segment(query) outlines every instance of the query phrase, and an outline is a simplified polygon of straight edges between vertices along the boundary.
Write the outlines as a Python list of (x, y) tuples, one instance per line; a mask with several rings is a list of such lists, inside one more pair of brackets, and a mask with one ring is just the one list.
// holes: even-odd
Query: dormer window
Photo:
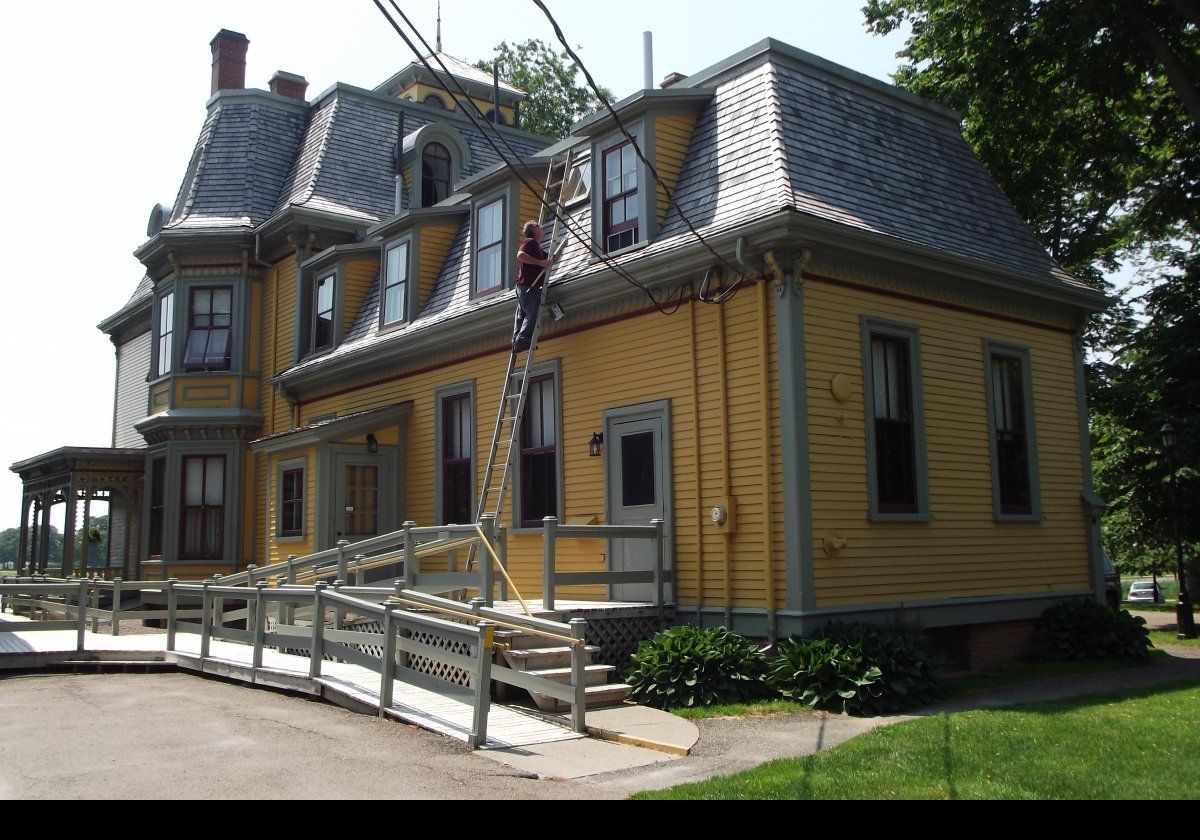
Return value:
[(336, 273), (330, 273), (314, 280), (312, 308), (313, 312), (312, 337), (312, 349), (315, 353), (329, 348), (333, 345), (334, 335), (334, 294)]
[(384, 271), (383, 312), (381, 326), (385, 327), (401, 323), (407, 319), (408, 271), (408, 261), (409, 242), (405, 241), (390, 246), (385, 250)]
[(637, 160), (632, 142), (627, 141), (605, 151), (603, 155), (603, 174), (604, 192), (602, 206), (603, 215), (604, 251), (611, 252), (629, 247), (639, 242), (639, 206)]
[(475, 295), (481, 295), (500, 290), (504, 287), (503, 270), (504, 265), (503, 252), (503, 234), (505, 227), (505, 199), (501, 196), (479, 206), (476, 212), (475, 225)]
[(561, 194), (561, 202), (566, 205), (590, 196), (591, 170), (591, 160), (587, 160), (573, 165), (567, 175)]
[(508, 125), (507, 121), (502, 113), (497, 112), (497, 109), (491, 108), (485, 113), (485, 118), (490, 122), (501, 125)]
[(429, 93), (431, 94), (426, 95), (423, 101), (423, 104), (442, 110), (447, 110), (447, 106), (444, 100), (437, 94)]
[(422, 171), (421, 206), (426, 207), (434, 205), (446, 199), (450, 193), (452, 164), (450, 153), (442, 143), (432, 142), (424, 148), (421, 161)]

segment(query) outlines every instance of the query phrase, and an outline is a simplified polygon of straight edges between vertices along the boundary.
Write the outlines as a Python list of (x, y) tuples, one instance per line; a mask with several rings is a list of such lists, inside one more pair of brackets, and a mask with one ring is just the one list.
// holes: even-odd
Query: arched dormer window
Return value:
[(423, 104), (442, 110), (447, 110), (447, 106), (444, 100), (438, 94), (431, 93), (426, 95), (423, 101)]
[(426, 207), (439, 203), (449, 196), (452, 179), (452, 159), (446, 147), (440, 143), (434, 142), (427, 144), (422, 152), (421, 165), (422, 169), (421, 206)]
[(501, 125), (508, 125), (507, 121), (502, 113), (498, 113), (496, 109), (492, 108), (487, 111), (485, 118), (490, 122)]

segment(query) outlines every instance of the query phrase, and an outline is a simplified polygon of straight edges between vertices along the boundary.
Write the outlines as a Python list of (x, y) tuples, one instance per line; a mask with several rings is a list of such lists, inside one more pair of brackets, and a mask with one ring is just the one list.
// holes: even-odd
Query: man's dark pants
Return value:
[(516, 291), (518, 306), (515, 317), (513, 341), (514, 347), (519, 350), (527, 349), (532, 337), (541, 301), (542, 291), (540, 287), (529, 289), (522, 285), (516, 285)]

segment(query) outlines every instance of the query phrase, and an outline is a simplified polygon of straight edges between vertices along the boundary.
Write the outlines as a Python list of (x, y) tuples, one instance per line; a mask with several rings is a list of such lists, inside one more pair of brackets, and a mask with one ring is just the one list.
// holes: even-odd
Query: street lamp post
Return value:
[(1177, 436), (1173, 425), (1168, 422), (1160, 430), (1164, 450), (1167, 456), (1169, 473), (1169, 488), (1177, 562), (1177, 572), (1179, 584), (1179, 590), (1176, 608), (1177, 624), (1177, 639), (1193, 639), (1197, 637), (1197, 633), (1185, 577), (1175, 476), (1174, 452)]

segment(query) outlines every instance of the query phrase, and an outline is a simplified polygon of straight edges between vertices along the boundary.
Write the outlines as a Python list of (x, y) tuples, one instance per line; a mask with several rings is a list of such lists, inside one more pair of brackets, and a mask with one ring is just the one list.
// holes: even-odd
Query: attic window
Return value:
[(427, 145), (422, 154), (421, 207), (433, 206), (449, 196), (451, 181), (451, 157), (447, 148), (440, 143), (433, 142)]
[(423, 101), (424, 104), (441, 110), (446, 110), (447, 106), (444, 100), (439, 95), (431, 93), (426, 96)]
[(498, 112), (496, 109), (492, 108), (487, 111), (485, 117), (488, 121), (495, 124), (504, 125), (508, 124), (503, 114)]
[(587, 198), (590, 193), (591, 175), (591, 164), (590, 159), (574, 165), (568, 174), (562, 191), (561, 200), (562, 204), (570, 204), (578, 200)]

